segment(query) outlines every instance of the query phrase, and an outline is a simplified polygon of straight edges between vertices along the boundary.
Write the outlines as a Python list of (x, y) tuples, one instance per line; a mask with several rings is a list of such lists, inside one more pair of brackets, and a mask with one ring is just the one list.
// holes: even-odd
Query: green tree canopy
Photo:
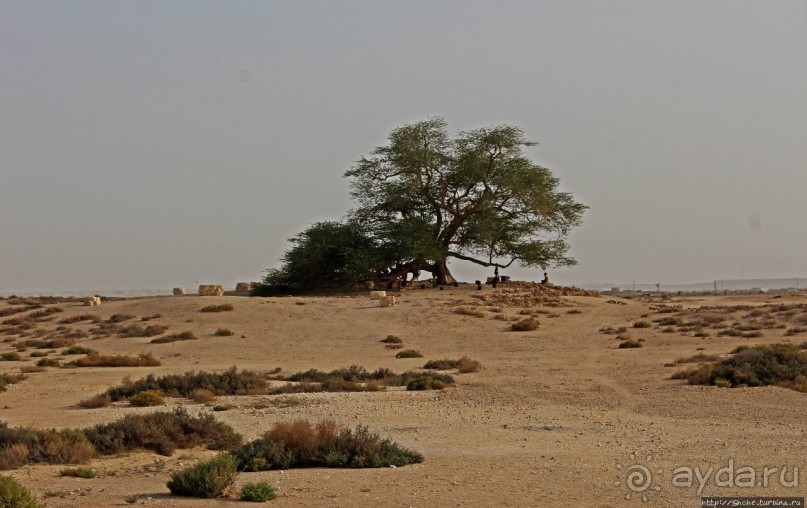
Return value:
[[(536, 164), (524, 155), (523, 148), (535, 145), (526, 139), (521, 129), (507, 125), (462, 132), (452, 139), (448, 134), (446, 122), (439, 117), (394, 129), (389, 136), (387, 145), (376, 148), (370, 155), (359, 160), (344, 176), (350, 179), (351, 195), (359, 205), (350, 215), (365, 224), (376, 239), (393, 238), (404, 244), (409, 237), (408, 264), (434, 272), (441, 284), (453, 281), (447, 266), (447, 259), (452, 257), (485, 266), (507, 267), (514, 263), (542, 268), (575, 264), (575, 260), (567, 256), (568, 248), (566, 238), (571, 229), (581, 223), (586, 206), (575, 201), (571, 194), (557, 191), (558, 180), (549, 169)], [(414, 235), (401, 234), (414, 221), (422, 226)]]

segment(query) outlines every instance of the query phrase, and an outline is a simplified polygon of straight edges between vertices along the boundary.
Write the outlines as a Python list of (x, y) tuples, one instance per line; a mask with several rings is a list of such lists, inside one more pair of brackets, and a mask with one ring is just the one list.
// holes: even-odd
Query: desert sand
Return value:
[[(404, 291), (394, 308), (381, 308), (364, 295), (353, 297), (270, 298), (177, 296), (122, 299), (87, 308), (78, 303), (53, 304), (65, 310), (38, 327), (54, 328), (58, 319), (91, 312), (105, 319), (116, 313), (162, 316), (149, 322), (167, 325), (170, 332), (192, 331), (200, 340), (151, 345), (148, 338), (88, 337), (77, 342), (106, 354), (153, 353), (162, 363), (160, 367), (49, 369), (10, 386), (0, 396), (0, 419), (9, 425), (45, 428), (84, 427), (156, 408), (133, 408), (122, 402), (100, 409), (79, 409), (75, 404), (131, 377), (196, 370), (250, 369), (268, 371), (280, 366), (286, 374), (313, 368), (328, 370), (356, 364), (371, 370), (384, 366), (397, 372), (422, 367), (427, 359), (470, 357), (483, 363), (480, 372), (455, 374), (456, 385), (443, 390), (411, 392), (399, 387), (380, 392), (218, 397), (217, 403), (234, 407), (214, 414), (251, 440), (281, 420), (330, 418), (347, 427), (361, 424), (425, 455), (423, 464), (381, 469), (298, 469), (240, 474), (236, 487), (250, 481), (269, 481), (279, 493), (270, 506), (433, 506), (701, 506), (697, 482), (690, 488), (671, 485), (672, 470), (682, 466), (720, 469), (733, 461), (734, 466), (807, 468), (807, 396), (795, 391), (777, 387), (729, 389), (688, 385), (669, 376), (686, 367), (664, 365), (699, 352), (724, 356), (738, 345), (805, 341), (803, 336), (784, 337), (784, 329), (765, 330), (761, 338), (711, 336), (701, 339), (690, 333), (665, 333), (658, 327), (633, 329), (632, 322), (664, 317), (651, 308), (658, 303), (607, 297), (565, 296), (560, 307), (533, 307), (541, 327), (532, 332), (510, 332), (510, 319), (521, 318), (522, 307), (490, 306), (477, 297), (503, 290), (468, 287)], [(51, 507), (127, 506), (126, 496), (140, 495), (136, 505), (187, 507), (249, 505), (232, 499), (204, 500), (171, 496), (166, 486), (170, 472), (216, 452), (180, 449), (170, 457), (145, 452), (92, 460), (97, 479), (60, 478), (61, 465), (31, 465), (5, 472), (20, 480)], [(663, 303), (687, 307), (807, 303), (805, 296), (679, 296)], [(801, 477), (797, 488), (780, 486), (777, 471), (766, 488), (719, 487), (710, 478), (701, 494), (720, 496), (804, 496), (807, 479)], [(634, 464), (644, 464), (653, 476), (648, 489), (637, 493), (626, 486), (627, 469)], [(379, 341), (390, 333), (402, 338), (406, 347), (420, 350), (425, 358), (399, 359)], [(628, 336), (645, 341), (641, 349), (619, 349), (615, 335), (599, 331), (607, 327), (629, 327)], [(27, 350), (22, 361), (0, 362), (0, 372), (14, 372), (37, 361)], [(211, 407), (182, 399), (170, 399), (167, 408), (183, 406), (193, 413), (212, 411)], [(200, 313), (201, 306), (231, 302), (232, 312)], [(456, 307), (479, 308), (485, 317), (456, 314)], [(219, 326), (233, 330), (232, 337), (213, 336)], [(91, 323), (70, 324), (70, 329), (89, 330)], [(2, 343), (0, 352), (15, 350), (9, 343)]]

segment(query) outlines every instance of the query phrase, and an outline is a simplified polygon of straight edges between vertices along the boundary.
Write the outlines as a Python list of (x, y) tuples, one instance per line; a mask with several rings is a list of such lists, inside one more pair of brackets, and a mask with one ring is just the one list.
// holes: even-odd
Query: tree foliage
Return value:
[(357, 204), (344, 222), (324, 222), (315, 224), (292, 240), (293, 246), (284, 256), (282, 269), (268, 272), (265, 283), (289, 291), (303, 291), (324, 285), (345, 285), (382, 271), (397, 274), (420, 270), (431, 271), (441, 284), (454, 281), (446, 263), (450, 257), (489, 267), (507, 267), (515, 263), (523, 266), (543, 268), (576, 264), (568, 254), (567, 237), (572, 228), (581, 224), (586, 206), (577, 202), (571, 194), (557, 190), (559, 181), (550, 170), (531, 161), (524, 153), (524, 149), (533, 145), (518, 127), (503, 125), (463, 132), (451, 138), (444, 119), (434, 118), (394, 129), (389, 135), (387, 144), (376, 148), (347, 171), (352, 197)]

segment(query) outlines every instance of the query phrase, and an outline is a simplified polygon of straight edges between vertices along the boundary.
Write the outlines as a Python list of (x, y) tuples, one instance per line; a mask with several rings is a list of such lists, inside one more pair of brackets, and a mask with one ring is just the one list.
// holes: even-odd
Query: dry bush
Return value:
[(463, 373), (467, 373), (476, 372), (481, 369), (481, 364), (479, 361), (473, 360), (463, 355), (457, 362), (457, 366), (458, 372)]
[(18, 383), (28, 377), (23, 374), (13, 374), (5, 373), (0, 375), (0, 392), (6, 391), (8, 385)]
[(141, 336), (147, 337), (151, 337), (160, 335), (164, 333), (168, 330), (168, 326), (157, 324), (153, 324), (155, 325), (150, 325), (146, 327), (143, 331), (143, 335)]
[(396, 344), (392, 343), (394, 344), (387, 344), (385, 345), (386, 349), (395, 350), (399, 350), (403, 348), (405, 346), (402, 344)]
[(116, 331), (120, 336), (124, 338), (145, 337), (145, 329), (141, 325), (137, 324), (131, 324), (124, 327), (118, 327)]
[(85, 347), (81, 346), (71, 346), (71, 347), (61, 352), (62, 355), (78, 355), (82, 354), (87, 355), (97, 354), (98, 352), (90, 348)]
[(514, 331), (533, 331), (538, 329), (539, 325), (538, 319), (523, 319), (517, 322), (511, 324), (511, 329)]
[(141, 353), (136, 357), (132, 356), (114, 355), (101, 355), (97, 354), (91, 355), (78, 359), (71, 363), (79, 367), (137, 367), (158, 366), (162, 364), (149, 353)]
[(59, 360), (51, 358), (41, 358), (36, 364), (36, 366), (41, 368), (50, 367), (60, 367), (61, 363)]
[(233, 311), (234, 309), (233, 305), (229, 303), (213, 305), (206, 306), (200, 309), (200, 312), (210, 313), (211, 312), (220, 312)]
[(102, 319), (94, 314), (93, 314), (78, 314), (80, 315), (67, 317), (58, 321), (64, 325), (69, 325), (74, 323), (78, 323), (82, 321), (91, 321), (94, 323), (96, 323)]
[(650, 322), (640, 320), (633, 323), (633, 327), (636, 328), (649, 328), (652, 326)]
[(354, 467), (358, 468), (400, 466), (422, 462), (423, 458), (419, 453), (405, 448), (388, 439), (381, 439), (379, 435), (370, 432), (366, 427), (358, 426), (355, 431), (348, 428), (339, 428), (335, 422), (327, 420), (313, 425), (304, 419), (292, 422), (278, 422), (265, 436), (230, 453), (235, 457), (239, 471), (254, 471), (300, 467)]
[(158, 313), (157, 314), (146, 316), (141, 317), (140, 320), (143, 322), (149, 321), (155, 319), (161, 318), (162, 316), (162, 314)]
[(28, 318), (39, 320), (41, 321), (46, 317), (52, 318), (54, 314), (63, 312), (63, 309), (58, 307), (52, 307), (40, 310), (39, 310), (29, 314)]
[(383, 390), (387, 386), (407, 386), (413, 381), (417, 381), (427, 378), (438, 380), (442, 387), (455, 384), (453, 377), (443, 374), (432, 374), (409, 371), (400, 374), (396, 374), (388, 369), (382, 368), (370, 373), (362, 367), (354, 365), (347, 368), (339, 369), (328, 372), (313, 369), (303, 372), (299, 372), (283, 379), (292, 383), (273, 388), (268, 392), (270, 395), (296, 393), (317, 392), (362, 391), (376, 391)]
[(72, 338), (55, 338), (53, 339), (29, 339), (24, 341), (20, 341), (15, 344), (16, 347), (27, 347), (39, 349), (54, 349), (73, 346), (76, 342), (76, 340)]
[(454, 312), (457, 314), (475, 317), (479, 318), (483, 318), (486, 316), (484, 312), (464, 307), (455, 308)]
[(157, 344), (172, 343), (172, 342), (192, 340), (199, 340), (193, 333), (189, 331), (185, 331), (177, 334), (173, 334), (160, 337), (151, 340), (150, 343)]
[(114, 314), (106, 321), (109, 323), (120, 323), (125, 321), (130, 320), (135, 318), (135, 316), (131, 314)]
[(215, 331), (214, 335), (219, 336), (232, 336), (233, 332), (229, 329), (225, 328), (219, 328)]
[(190, 399), (197, 403), (208, 403), (213, 402), (216, 398), (216, 394), (210, 390), (204, 389), (197, 389), (190, 394)]
[(24, 366), (20, 369), (22, 373), (34, 373), (43, 372), (47, 370), (46, 368), (39, 366)]
[(395, 344), (399, 344), (404, 343), (402, 339), (396, 336), (392, 335), (388, 335), (386, 338), (381, 340), (382, 343)]
[(702, 353), (699, 353), (692, 356), (677, 359), (674, 363), (677, 364), (694, 363), (713, 362), (719, 360), (719, 355), (710, 355)]
[(92, 397), (88, 399), (83, 400), (78, 403), (78, 406), (82, 408), (88, 409), (105, 407), (109, 406), (112, 402), (111, 398), (106, 394), (101, 394)]
[(0, 353), (0, 361), (18, 361), (22, 360), (22, 359), (21, 355), (17, 352), (3, 352), (5, 353)]
[(6, 470), (19, 468), (27, 463), (29, 450), (27, 444), (18, 442), (3, 447), (0, 451), (0, 470)]
[(643, 343), (639, 341), (635, 340), (627, 340), (622, 342), (621, 342), (617, 348), (621, 349), (640, 348), (643, 347)]

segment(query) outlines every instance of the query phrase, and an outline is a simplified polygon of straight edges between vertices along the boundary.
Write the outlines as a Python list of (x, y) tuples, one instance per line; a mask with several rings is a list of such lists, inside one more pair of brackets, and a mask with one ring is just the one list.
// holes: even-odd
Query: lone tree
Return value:
[(530, 161), (523, 153), (523, 148), (536, 145), (526, 140), (521, 128), (505, 125), (462, 132), (453, 138), (449, 137), (444, 119), (436, 118), (394, 129), (389, 136), (387, 145), (376, 148), (370, 156), (361, 158), (344, 176), (350, 180), (351, 195), (359, 205), (341, 222), (324, 222), (315, 224), (291, 240), (293, 247), (284, 254), (282, 268), (269, 271), (256, 294), (292, 293), (348, 286), (360, 280), (383, 276), (391, 279), (424, 270), (431, 272), (440, 285), (455, 282), (448, 268), (448, 258), (456, 258), (488, 267), (506, 268), (516, 262), (522, 266), (541, 267), (572, 265), (577, 262), (568, 256), (566, 238), (570, 230), (581, 223), (586, 206), (576, 202), (570, 194), (557, 191), (558, 181), (551, 171)]
[(581, 223), (586, 206), (576, 202), (570, 194), (557, 191), (558, 180), (550, 170), (534, 163), (523, 154), (523, 148), (536, 145), (526, 139), (521, 129), (507, 125), (462, 132), (452, 139), (448, 134), (446, 122), (440, 117), (396, 128), (389, 136), (387, 145), (376, 148), (370, 156), (361, 158), (345, 175), (350, 181), (351, 195), (360, 205), (351, 212), (351, 217), (367, 227), (380, 244), (389, 241), (403, 246), (409, 257), (396, 265), (392, 271), (426, 270), (432, 272), (440, 285), (454, 282), (447, 263), (451, 257), (484, 266), (505, 268), (516, 262), (522, 266), (541, 267), (573, 265), (577, 262), (568, 256), (566, 238), (570, 230)]

